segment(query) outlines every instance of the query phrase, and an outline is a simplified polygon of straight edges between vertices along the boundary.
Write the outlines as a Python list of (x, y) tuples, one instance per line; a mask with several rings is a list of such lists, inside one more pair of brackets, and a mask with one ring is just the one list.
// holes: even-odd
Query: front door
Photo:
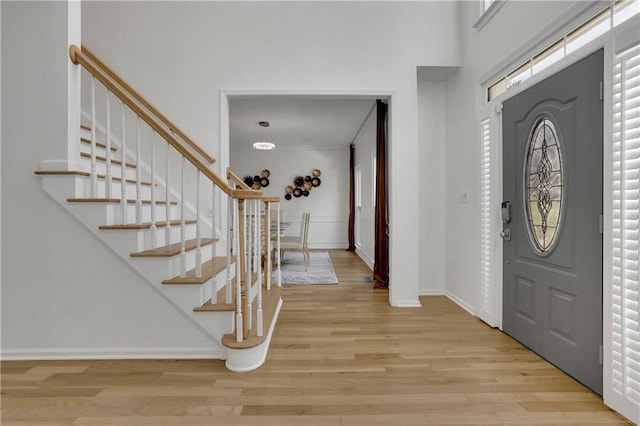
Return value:
[(603, 52), (599, 51), (505, 102), (503, 108), (504, 203), (503, 208), (503, 331), (510, 335), (597, 393), (602, 394), (602, 372), (600, 348), (602, 341), (602, 236), (600, 226), (602, 207), (602, 104), (600, 93), (603, 74)]

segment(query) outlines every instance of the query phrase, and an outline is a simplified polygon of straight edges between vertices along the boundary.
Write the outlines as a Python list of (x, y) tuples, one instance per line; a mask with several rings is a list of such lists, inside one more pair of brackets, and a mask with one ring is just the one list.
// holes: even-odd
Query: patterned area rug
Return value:
[[(285, 252), (281, 260), (281, 268), (282, 284), (339, 284), (329, 256), (328, 252), (310, 252), (310, 262), (308, 270), (305, 270), (304, 258), (302, 252)], [(275, 283), (277, 279), (277, 272), (274, 272), (273, 277)]]

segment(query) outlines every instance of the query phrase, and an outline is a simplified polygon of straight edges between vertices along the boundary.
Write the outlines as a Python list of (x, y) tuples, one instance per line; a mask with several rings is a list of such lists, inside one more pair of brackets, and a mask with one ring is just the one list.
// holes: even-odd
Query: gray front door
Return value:
[(600, 348), (602, 340), (602, 237), (600, 229), (600, 218), (602, 211), (602, 104), (600, 90), (603, 73), (603, 52), (599, 51), (505, 102), (503, 108), (503, 159), (504, 163), (503, 244), (503, 331), (507, 333), (597, 393), (602, 394), (602, 367), (600, 363)]

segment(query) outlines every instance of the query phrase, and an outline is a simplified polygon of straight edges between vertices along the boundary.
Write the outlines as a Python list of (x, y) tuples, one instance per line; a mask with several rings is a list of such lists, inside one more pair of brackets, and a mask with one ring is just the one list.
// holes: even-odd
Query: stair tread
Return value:
[[(140, 252), (135, 252), (130, 254), (131, 257), (169, 257), (177, 255), (181, 253), (181, 243), (179, 242), (165, 246), (154, 249), (144, 251)], [(196, 239), (185, 240), (185, 250), (192, 250), (196, 248)], [(218, 240), (212, 238), (201, 238), (201, 246), (209, 245)]]
[[(89, 177), (91, 176), (90, 172), (80, 171), (59, 171), (53, 170), (49, 171), (45, 170), (43, 171), (35, 171), (34, 173), (37, 175), (73, 175), (85, 177)], [(126, 179), (125, 181), (126, 183), (135, 184), (137, 183), (135, 179)], [(141, 186), (152, 186), (151, 182), (141, 181)], [(103, 180), (107, 177), (103, 174), (97, 174), (96, 178)], [(116, 176), (112, 176), (112, 180), (117, 182), (121, 182), (121, 178)]]
[[(122, 199), (118, 198), (68, 198), (67, 201), (73, 203), (120, 203)], [(155, 203), (163, 205), (168, 203), (166, 201), (160, 200), (156, 200)], [(127, 199), (127, 203), (131, 204), (135, 204), (136, 200), (134, 199)], [(142, 204), (151, 204), (151, 200), (142, 200)], [(171, 201), (170, 204), (175, 205), (179, 204), (175, 201)]]
[[(89, 153), (81, 152), (80, 155), (81, 157), (89, 159), (91, 158), (91, 154)], [(98, 155), (95, 156), (97, 161), (106, 162), (106, 157)], [(111, 159), (111, 164), (121, 165), (122, 163), (120, 160), (116, 159)], [(135, 163), (126, 163), (126, 167), (135, 169), (137, 167)]]
[[(104, 230), (140, 230), (147, 229), (151, 228), (152, 222), (145, 222), (140, 224), (130, 224), (108, 225), (103, 225), (99, 226), (99, 229)], [(166, 221), (157, 221), (155, 226), (159, 228), (168, 226)], [(171, 220), (169, 222), (171, 226), (180, 226), (182, 221), (178, 220)], [(185, 220), (185, 224), (194, 224), (197, 222), (194, 218), (190, 220)]]
[(90, 173), (89, 172), (79, 171), (74, 171), (54, 170), (39, 170), (34, 172), (34, 174), (39, 175), (67, 175), (72, 176), (72, 175), (89, 177)]
[(82, 124), (80, 125), (81, 129), (82, 129), (86, 130), (91, 131), (91, 126)]
[[(96, 142), (96, 146), (102, 149), (106, 149), (106, 144), (101, 142)], [(91, 144), (91, 140), (87, 138), (80, 138), (81, 142), (87, 144)], [(117, 151), (117, 148), (113, 146), (111, 146), (110, 149), (112, 151)]]
[[(202, 284), (213, 277), (226, 268), (227, 256), (218, 256), (202, 264), (202, 270), (201, 277), (196, 277), (196, 269), (194, 268), (188, 271), (187, 272), (185, 277), (177, 276), (171, 279), (163, 280), (161, 284)], [(235, 260), (232, 256), (231, 262), (232, 264)]]
[[(254, 347), (264, 342), (265, 341), (272, 322), (274, 318), (276, 309), (281, 295), (281, 287), (275, 286), (269, 291), (263, 291), (263, 317), (264, 321), (263, 332), (263, 336), (259, 338), (256, 334), (257, 330), (255, 326), (249, 331), (249, 335), (241, 342), (237, 342), (236, 339), (235, 333), (225, 334), (222, 338), (222, 344), (226, 347), (234, 349), (246, 349)], [(252, 303), (252, 312), (253, 318), (257, 318), (257, 303)]]

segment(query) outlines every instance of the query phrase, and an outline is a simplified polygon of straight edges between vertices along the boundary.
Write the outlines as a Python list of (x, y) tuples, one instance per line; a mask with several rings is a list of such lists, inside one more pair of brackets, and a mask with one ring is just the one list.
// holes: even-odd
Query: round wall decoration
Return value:
[(260, 175), (253, 175), (255, 176), (248, 175), (242, 178), (244, 183), (252, 189), (259, 190), (264, 187), (268, 186), (270, 182), (269, 180), (270, 172), (268, 169), (263, 169)]
[(293, 197), (298, 198), (302, 196), (307, 197), (309, 196), (312, 189), (319, 186), (321, 182), (319, 177), (322, 172), (318, 169), (313, 169), (310, 175), (298, 175), (293, 178), (293, 186), (289, 185), (285, 188), (285, 199), (289, 201)]

